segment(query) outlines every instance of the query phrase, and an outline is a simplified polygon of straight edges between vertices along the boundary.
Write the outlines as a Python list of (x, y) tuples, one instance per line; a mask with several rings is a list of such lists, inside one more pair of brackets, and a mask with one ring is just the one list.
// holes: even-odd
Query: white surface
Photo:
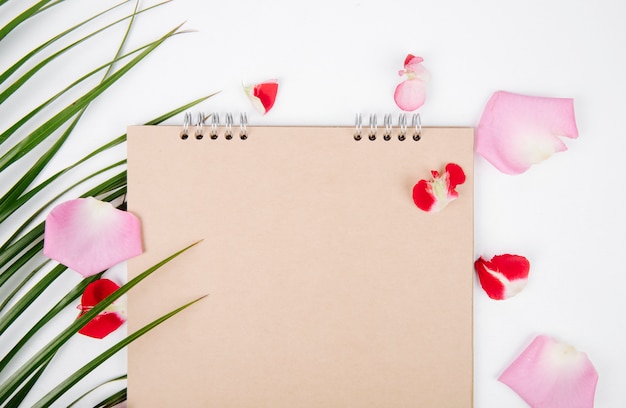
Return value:
[[(623, 256), (626, 231), (625, 191), (626, 145), (623, 130), (626, 60), (626, 3), (619, 0), (576, 1), (556, 0), (502, 1), (424, 0), (319, 0), (315, 2), (239, 0), (222, 1), (178, 0), (139, 18), (131, 42), (152, 38), (186, 20), (185, 28), (198, 31), (173, 38), (109, 92), (92, 109), (55, 166), (83, 154), (124, 131), (126, 125), (142, 123), (189, 100), (216, 91), (222, 92), (192, 111), (247, 112), (251, 124), (351, 125), (355, 113), (398, 113), (392, 95), (407, 52), (423, 56), (432, 76), (426, 105), (420, 110), (424, 124), (476, 126), (490, 93), (500, 89), (525, 94), (574, 98), (580, 138), (564, 141), (570, 149), (518, 176), (503, 175), (480, 157), (476, 158), (475, 255), (511, 252), (527, 256), (532, 264), (528, 287), (515, 298), (502, 302), (492, 301), (475, 285), (475, 406), (479, 408), (526, 407), (525, 402), (495, 378), (537, 334), (547, 334), (587, 352), (600, 374), (595, 407), (604, 408), (626, 406), (624, 387), (626, 380), (626, 331), (622, 318), (626, 305)], [(1, 51), (0, 68), (69, 20), (112, 5), (113, 1), (84, 2), (72, 0), (58, 7), (56, 24), (43, 21), (31, 31), (15, 32), (15, 49)], [(280, 79), (279, 95), (273, 110), (265, 118), (253, 112), (240, 85), (271, 78)], [(61, 75), (39, 77), (33, 86), (52, 92), (71, 70), (91, 62), (88, 48), (75, 53), (74, 65), (61, 67)], [(19, 102), (2, 109), (1, 128), (27, 110), (30, 94), (24, 91)], [(107, 379), (125, 370), (120, 357), (100, 379)], [(114, 52), (119, 35), (99, 44)], [(82, 340), (78, 346), (101, 348), (103, 343)], [(0, 15), (18, 8), (15, 0), (0, 10)], [(168, 123), (182, 123), (181, 115)]]

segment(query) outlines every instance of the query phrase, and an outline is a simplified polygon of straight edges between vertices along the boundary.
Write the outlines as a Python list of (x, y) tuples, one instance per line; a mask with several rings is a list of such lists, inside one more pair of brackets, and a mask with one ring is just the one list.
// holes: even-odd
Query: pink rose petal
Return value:
[(424, 104), (426, 96), (426, 86), (429, 79), (429, 72), (422, 66), (423, 58), (414, 56), (410, 54), (405, 59), (404, 66), (404, 70), (399, 71), (399, 75), (408, 77), (404, 81), (397, 85), (394, 94), (394, 99), (398, 107), (405, 111), (414, 111)]
[(465, 174), (460, 166), (454, 163), (450, 163), (446, 165), (445, 170), (442, 174), (435, 170), (431, 170), (432, 180), (421, 180), (413, 187), (413, 199), (416, 206), (424, 211), (431, 212), (436, 212), (441, 210), (458, 197), (458, 193), (456, 190), (457, 185), (463, 184), (466, 178)]
[(488, 261), (481, 257), (475, 261), (475, 267), (481, 285), (489, 297), (496, 300), (503, 300), (514, 296), (523, 290), (527, 282), (530, 266), (529, 261), (523, 256), (507, 254), (495, 256)]
[(595, 392), (598, 379), (598, 375), (593, 365), (585, 353), (579, 352), (570, 345), (559, 343), (547, 336), (537, 336), (533, 341), (511, 365), (501, 375), (498, 380), (511, 388), (525, 401), (533, 408), (593, 408)]
[[(126, 321), (126, 316), (125, 309), (118, 306), (115, 301), (106, 309), (95, 317), (79, 330), (79, 333), (91, 337), (101, 339), (117, 329)], [(82, 296), (79, 308), (81, 312), (78, 317), (79, 318), (115, 291), (120, 288), (116, 283), (108, 279), (98, 279), (87, 286)]]
[(109, 203), (100, 201), (91, 197), (67, 201), (55, 207), (46, 218), (44, 240), (44, 254), (86, 277), (93, 275), (132, 257), (142, 254), (141, 232), (139, 220), (133, 215), (127, 212), (116, 209)]
[(244, 91), (252, 103), (254, 108), (260, 113), (264, 115), (273, 107), (277, 95), (278, 87), (278, 80), (273, 79), (254, 85), (245, 86)]
[(550, 157), (553, 153), (567, 150), (566, 146), (559, 137), (578, 138), (578, 133), (575, 120), (573, 99), (537, 97), (521, 95), (502, 91), (494, 93), (485, 108), (476, 132), (475, 143), (476, 151), (501, 171), (508, 174), (521, 174), (533, 165)]

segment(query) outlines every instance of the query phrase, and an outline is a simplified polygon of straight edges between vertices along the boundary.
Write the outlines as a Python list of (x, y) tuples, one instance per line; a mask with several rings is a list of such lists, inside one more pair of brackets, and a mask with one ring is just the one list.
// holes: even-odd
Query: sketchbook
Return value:
[[(128, 403), (130, 408), (159, 407), (280, 408), (471, 407), (473, 402), (472, 294), (473, 290), (473, 136), (472, 128), (425, 127), (415, 134), (405, 126), (365, 129), (352, 127), (236, 126), (229, 123), (225, 126), (131, 126), (128, 130), (128, 207), (142, 222), (145, 253), (129, 262), (129, 279), (194, 241), (199, 243), (154, 273), (128, 294), (129, 333), (193, 299), (206, 297), (131, 344), (128, 351)], [(468, 179), (457, 189), (460, 196), (439, 213), (420, 211), (412, 200), (412, 187), (421, 179), (429, 179), (432, 170), (442, 171), (447, 162), (462, 166)]]

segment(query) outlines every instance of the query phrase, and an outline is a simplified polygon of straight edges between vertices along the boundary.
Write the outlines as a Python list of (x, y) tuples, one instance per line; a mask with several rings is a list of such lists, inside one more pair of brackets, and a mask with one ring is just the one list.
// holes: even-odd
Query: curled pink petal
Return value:
[(46, 218), (44, 240), (44, 254), (74, 270), (85, 277), (93, 275), (132, 257), (142, 254), (141, 234), (139, 220), (132, 214), (116, 209), (109, 203), (100, 201), (91, 197), (67, 201), (55, 207)]
[[(91, 337), (101, 339), (117, 329), (126, 321), (126, 312), (124, 307), (118, 305), (119, 300), (113, 303), (106, 309), (91, 320), (79, 330), (79, 333)], [(81, 301), (79, 318), (115, 291), (120, 288), (116, 283), (108, 279), (98, 279), (87, 286), (82, 296)]]
[(258, 84), (243, 87), (246, 94), (252, 103), (254, 108), (260, 113), (264, 115), (273, 107), (277, 95), (278, 87), (278, 82), (275, 78)]
[(454, 163), (450, 163), (446, 165), (445, 170), (442, 174), (435, 170), (430, 171), (432, 176), (431, 180), (421, 180), (413, 187), (413, 199), (416, 206), (424, 211), (431, 212), (436, 212), (441, 210), (458, 197), (458, 193), (456, 190), (457, 185), (464, 184), (466, 177), (464, 171), (460, 166)]
[(476, 260), (474, 265), (482, 287), (489, 297), (496, 300), (503, 300), (514, 296), (523, 290), (526, 285), (530, 268), (530, 263), (525, 257), (518, 255), (504, 254), (494, 256), (491, 260), (487, 261), (482, 257)]
[(410, 54), (405, 58), (404, 69), (399, 71), (399, 75), (406, 76), (406, 79), (397, 86), (394, 93), (394, 99), (398, 107), (405, 111), (413, 111), (419, 108), (424, 104), (426, 96), (426, 86), (429, 79), (429, 73), (422, 64), (423, 58)]
[(595, 391), (599, 375), (585, 353), (580, 352), (570, 345), (560, 343), (549, 337), (541, 335), (536, 337), (533, 341), (521, 354), (500, 376), (498, 380), (511, 388), (525, 401), (533, 408), (550, 408), (554, 407), (581, 408), (593, 408)]
[(409, 53), (405, 59), (404, 64), (405, 71), (409, 71), (416, 72), (423, 68), (424, 67), (420, 64), (425, 60), (423, 58), (419, 56), (415, 56)]
[(494, 93), (485, 108), (476, 132), (475, 141), (476, 151), (501, 171), (508, 174), (516, 174), (523, 173), (534, 164), (538, 163), (550, 157), (553, 153), (567, 150), (566, 146), (559, 137), (578, 138), (578, 133), (575, 120), (573, 100), (564, 98), (552, 98), (521, 95), (502, 91)]

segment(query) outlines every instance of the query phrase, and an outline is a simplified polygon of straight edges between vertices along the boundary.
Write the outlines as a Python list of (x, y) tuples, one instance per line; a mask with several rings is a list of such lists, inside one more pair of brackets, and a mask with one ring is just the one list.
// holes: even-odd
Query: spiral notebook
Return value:
[[(128, 294), (129, 333), (198, 296), (208, 296), (131, 344), (128, 353), (128, 395), (130, 408), (159, 407), (283, 408), (471, 407), (473, 402), (472, 324), (473, 258), (473, 129), (465, 128), (424, 127), (415, 138), (405, 125), (381, 128), (277, 126), (233, 126), (232, 121), (225, 126), (131, 126), (128, 130), (128, 206), (142, 221), (145, 253), (129, 262), (129, 279), (190, 243), (202, 241), (154, 273)], [(435, 170), (442, 171), (447, 163), (457, 163), (466, 171), (467, 181), (456, 188), (460, 196), (439, 213), (423, 212), (412, 201), (412, 186)]]

